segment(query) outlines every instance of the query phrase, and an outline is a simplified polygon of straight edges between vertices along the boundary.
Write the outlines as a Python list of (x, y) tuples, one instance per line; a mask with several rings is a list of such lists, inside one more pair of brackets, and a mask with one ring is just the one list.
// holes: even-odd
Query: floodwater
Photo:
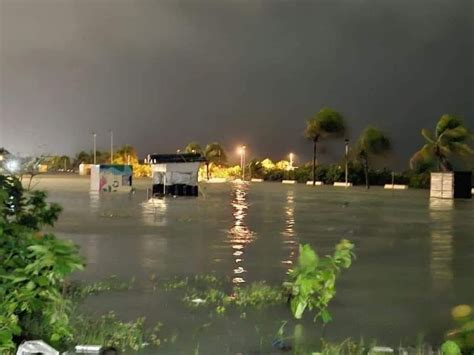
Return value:
[[(430, 200), (426, 190), (389, 191), (374, 187), (370, 192), (358, 187), (350, 189), (269, 183), (239, 184), (209, 184), (202, 186), (200, 198), (167, 198), (146, 202), (147, 180), (138, 181), (136, 194), (89, 194), (87, 179), (73, 178), (63, 179), (45, 178), (36, 186), (50, 191), (50, 199), (65, 207), (55, 230), (60, 237), (70, 239), (81, 246), (81, 251), (87, 260), (87, 269), (75, 277), (88, 281), (95, 281), (115, 275), (121, 279), (137, 278), (133, 290), (112, 292), (90, 297), (83, 306), (85, 310), (98, 314), (114, 310), (124, 321), (145, 315), (148, 323), (163, 322), (163, 336), (177, 336), (175, 342), (150, 353), (177, 354), (193, 354), (197, 350), (202, 354), (267, 354), (271, 352), (271, 340), (282, 320), (291, 320), (286, 305), (265, 311), (248, 311), (246, 319), (241, 319), (240, 312), (231, 312), (218, 317), (207, 309), (189, 310), (174, 293), (152, 288), (147, 280), (155, 274), (158, 280), (208, 273), (224, 278), (228, 287), (265, 279), (269, 284), (279, 284), (297, 257), (298, 243), (309, 243), (321, 254), (329, 253), (340, 239), (345, 238), (355, 242), (357, 259), (352, 267), (342, 275), (337, 285), (337, 294), (330, 307), (334, 321), (325, 329), (325, 336), (331, 339), (376, 339), (386, 345), (413, 344), (420, 334), (433, 343), (439, 342), (443, 334), (451, 325), (449, 312), (452, 306), (462, 303), (472, 303), (474, 292), (474, 200)], [(304, 337), (309, 344), (318, 344), (319, 329), (309, 317), (304, 322)], [(287, 326), (288, 335), (292, 335), (296, 322), (290, 321)]]

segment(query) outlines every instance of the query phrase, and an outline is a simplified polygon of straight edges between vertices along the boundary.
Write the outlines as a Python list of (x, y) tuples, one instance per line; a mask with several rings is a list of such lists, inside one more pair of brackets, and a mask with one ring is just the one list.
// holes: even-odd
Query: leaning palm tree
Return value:
[(382, 132), (376, 128), (372, 126), (368, 126), (363, 132), (359, 138), (356, 147), (356, 151), (358, 158), (363, 162), (366, 186), (367, 190), (370, 188), (369, 175), (369, 158), (375, 156), (380, 156), (385, 154), (391, 150), (391, 142), (389, 138)]
[(443, 114), (437, 124), (434, 135), (428, 129), (422, 129), (421, 133), (426, 141), (425, 145), (410, 158), (410, 165), (413, 169), (421, 163), (435, 159), (437, 162), (437, 167), (439, 171), (452, 171), (452, 165), (448, 159), (450, 156), (470, 157), (474, 156), (474, 150), (469, 146), (468, 142), (474, 138), (473, 134), (463, 124), (462, 120), (456, 116), (448, 114)]
[(206, 169), (207, 179), (208, 181), (210, 177), (209, 170), (209, 164), (212, 163), (218, 165), (222, 165), (226, 163), (227, 159), (226, 154), (223, 148), (219, 143), (215, 142), (207, 145), (204, 151), (204, 156), (206, 160)]
[(317, 144), (321, 139), (341, 137), (345, 132), (345, 125), (343, 117), (341, 114), (334, 110), (326, 107), (320, 110), (316, 115), (316, 116), (308, 120), (305, 132), (306, 137), (313, 142), (313, 161), (312, 165), (313, 173), (313, 186), (316, 182), (316, 166)]
[(194, 141), (193, 141), (189, 143), (188, 143), (184, 150), (186, 154), (187, 153), (191, 153), (202, 154), (202, 150), (201, 146), (198, 142)]

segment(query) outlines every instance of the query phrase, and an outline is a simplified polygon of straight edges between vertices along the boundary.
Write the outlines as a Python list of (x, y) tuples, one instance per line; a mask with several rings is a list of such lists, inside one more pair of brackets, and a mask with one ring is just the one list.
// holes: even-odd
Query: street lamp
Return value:
[(347, 137), (345, 140), (345, 185), (347, 188), (348, 184), (348, 160), (349, 144), (349, 140)]
[(93, 152), (94, 156), (93, 157), (93, 162), (95, 166), (97, 163), (97, 156), (96, 141), (96, 137), (97, 135), (94, 131), (93, 136)]
[(238, 151), (238, 154), (240, 154), (240, 162), (242, 173), (242, 180), (245, 180), (245, 158), (246, 146), (240, 146), (237, 151)]
[(110, 156), (110, 164), (113, 164), (113, 132), (111, 129), (110, 134), (110, 153), (111, 151)]
[(291, 152), (289, 155), (289, 170), (293, 170), (294, 156), (293, 152), (292, 154)]

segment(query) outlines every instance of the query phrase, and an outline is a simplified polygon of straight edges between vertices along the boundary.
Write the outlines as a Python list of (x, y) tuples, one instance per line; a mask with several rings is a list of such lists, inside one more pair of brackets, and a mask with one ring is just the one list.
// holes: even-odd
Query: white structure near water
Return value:
[(206, 161), (200, 154), (152, 154), (147, 157), (147, 162), (151, 165), (153, 186), (152, 184), (152, 195), (196, 196), (198, 195), (198, 173), (200, 165)]
[[(320, 186), (324, 185), (324, 182), (322, 181), (316, 181), (315, 184), (315, 186)], [(310, 185), (312, 186), (313, 185), (313, 181), (307, 181), (308, 182), (305, 184)]]
[(430, 193), (430, 197), (435, 198), (451, 199), (456, 198), (472, 198), (472, 173), (468, 171), (469, 172), (435, 172), (431, 173)]
[(129, 192), (132, 187), (132, 181), (133, 169), (131, 165), (117, 165), (119, 164), (109, 165), (102, 164), (100, 165), (91, 165), (90, 189), (91, 191), (102, 192), (113, 192), (122, 191)]
[(408, 185), (396, 184), (385, 184), (384, 187), (384, 189), (402, 190), (404, 190), (408, 189)]
[(341, 182), (334, 182), (333, 186), (338, 187), (352, 187), (353, 185), (352, 183), (348, 182), (349, 183)]

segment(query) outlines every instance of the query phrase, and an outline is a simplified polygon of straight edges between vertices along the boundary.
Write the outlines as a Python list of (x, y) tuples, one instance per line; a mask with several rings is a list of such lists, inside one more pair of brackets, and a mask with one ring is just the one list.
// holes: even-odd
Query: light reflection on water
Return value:
[(142, 204), (142, 218), (144, 222), (148, 225), (155, 226), (165, 226), (167, 223), (166, 214), (168, 206), (167, 205), (166, 198), (151, 198), (143, 203)]
[(166, 238), (159, 238), (155, 235), (144, 235), (139, 237), (140, 247), (140, 254), (141, 256), (140, 261), (141, 265), (145, 270), (149, 271), (153, 271), (164, 267), (164, 255), (166, 255), (168, 247)]
[(90, 198), (90, 202), (89, 204), (91, 213), (96, 214), (99, 212), (100, 208), (100, 194), (99, 192), (91, 191), (89, 193)]
[(286, 203), (284, 211), (285, 224), (285, 228), (282, 234), (284, 238), (283, 242), (285, 245), (285, 249), (289, 249), (289, 254), (287, 259), (281, 262), (291, 267), (295, 255), (297, 243), (295, 239), (296, 235), (294, 228), (295, 226), (295, 219), (294, 206), (295, 198), (293, 189), (287, 191), (286, 199)]
[(229, 230), (229, 242), (233, 250), (233, 254), (235, 265), (233, 272), (234, 276), (232, 280), (235, 284), (245, 283), (245, 279), (242, 275), (247, 272), (243, 264), (245, 260), (244, 255), (246, 246), (252, 242), (255, 238), (255, 233), (249, 229), (246, 223), (246, 219), (248, 212), (249, 205), (247, 200), (249, 187), (246, 183), (232, 184), (232, 195), (231, 204), (233, 212), (233, 225)]
[(453, 248), (453, 218), (452, 213), (455, 202), (451, 199), (441, 199), (431, 198), (430, 203), (431, 235), (431, 249), (430, 268), (433, 287), (438, 290), (442, 290), (450, 288), (453, 280), (452, 262), (454, 253)]

